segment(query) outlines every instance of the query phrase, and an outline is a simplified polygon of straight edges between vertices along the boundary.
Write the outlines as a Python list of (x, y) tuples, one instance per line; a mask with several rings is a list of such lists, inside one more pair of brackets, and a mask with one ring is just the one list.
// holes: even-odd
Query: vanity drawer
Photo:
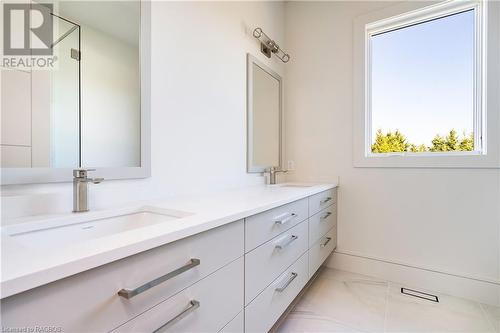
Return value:
[(306, 198), (251, 216), (245, 219), (245, 252), (248, 252), (267, 241), (296, 225), (304, 220), (308, 218), (308, 199)]
[(243, 309), (243, 257), (235, 261), (198, 282), (192, 286), (164, 301), (113, 331), (123, 333), (128, 332), (132, 333), (141, 332), (150, 333), (160, 329), (161, 332), (217, 332), (223, 328)]
[(262, 293), (245, 308), (245, 332), (259, 332), (257, 333), (267, 332), (275, 323), (306, 284), (309, 278), (308, 274), (307, 253), (305, 253), (291, 266), (265, 289)]
[(333, 251), (336, 247), (337, 240), (336, 233), (336, 228), (332, 228), (327, 234), (319, 239), (309, 250), (309, 276), (312, 277), (317, 270)]
[(309, 241), (310, 247), (323, 236), (332, 228), (337, 226), (337, 211), (336, 204), (332, 204), (331, 206), (326, 208), (318, 213), (314, 215), (309, 218)]
[(246, 254), (245, 259), (245, 305), (250, 302), (288, 267), (300, 257), (308, 248), (308, 222), (304, 221), (280, 235)]
[(334, 189), (327, 190), (309, 197), (309, 212), (310, 216), (315, 214), (327, 207), (337, 202), (337, 188), (332, 188)]
[(225, 326), (218, 332), (223, 333), (243, 333), (244, 331), (244, 314), (243, 310)]
[[(243, 221), (239, 221), (125, 258), (25, 292), (2, 300), (2, 321), (4, 326), (16, 327), (35, 326), (60, 326), (66, 332), (100, 332), (109, 331), (175, 294), (243, 255)], [(117, 292), (124, 288), (136, 288), (183, 267), (186, 269), (163, 282), (129, 299), (119, 296)], [(200, 259), (198, 265), (190, 259)], [(192, 266), (185, 266), (191, 262)]]

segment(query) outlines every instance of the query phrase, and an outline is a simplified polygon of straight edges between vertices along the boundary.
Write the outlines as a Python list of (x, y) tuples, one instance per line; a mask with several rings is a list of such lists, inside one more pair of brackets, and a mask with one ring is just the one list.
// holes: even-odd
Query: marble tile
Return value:
[(351, 272), (328, 268), (324, 268), (321, 273), (320, 277), (325, 278), (332, 279), (344, 282), (345, 281), (365, 281), (372, 282), (387, 283), (387, 281), (373, 277), (360, 274)]
[(386, 322), (386, 332), (465, 332), (469, 333), (478, 332), (493, 332), (493, 329), (480, 305), (481, 304), (463, 299), (445, 295), (439, 295), (439, 303), (424, 300), (410, 296), (404, 295), (400, 293), (401, 285), (390, 283)]
[(500, 333), (500, 307), (496, 307), (488, 305), (483, 304), (480, 306), (482, 306), (488, 318), (496, 333)]
[(328, 317), (317, 316), (306, 313), (296, 312), (292, 312), (286, 319), (286, 321), (278, 328), (277, 333), (293, 333), (298, 332), (302, 333), (311, 332), (321, 332), (344, 333), (358, 333), (360, 332), (341, 324)]
[(384, 327), (387, 291), (388, 286), (387, 282), (377, 280), (367, 277), (361, 275), (337, 271), (329, 269), (325, 269), (316, 279), (294, 309), (294, 314), (299, 313), (305, 313), (317, 317), (326, 318), (342, 325), (362, 331), (371, 332), (381, 332)]

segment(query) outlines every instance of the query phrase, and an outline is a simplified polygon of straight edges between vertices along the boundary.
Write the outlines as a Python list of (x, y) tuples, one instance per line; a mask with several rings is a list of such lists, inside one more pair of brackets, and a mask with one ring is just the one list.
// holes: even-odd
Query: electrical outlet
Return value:
[(287, 170), (291, 171), (295, 170), (295, 162), (292, 160), (288, 160), (287, 163)]

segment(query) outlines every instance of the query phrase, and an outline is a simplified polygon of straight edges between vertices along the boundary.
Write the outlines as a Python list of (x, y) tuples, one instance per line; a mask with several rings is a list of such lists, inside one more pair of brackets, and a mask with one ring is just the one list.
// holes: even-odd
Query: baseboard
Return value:
[(500, 283), (496, 281), (483, 280), (461, 276), (393, 262), (350, 253), (341, 253), (335, 252), (326, 262), (327, 267), (348, 271), (375, 277), (389, 281), (404, 284), (405, 286), (437, 292), (496, 306), (500, 306)]

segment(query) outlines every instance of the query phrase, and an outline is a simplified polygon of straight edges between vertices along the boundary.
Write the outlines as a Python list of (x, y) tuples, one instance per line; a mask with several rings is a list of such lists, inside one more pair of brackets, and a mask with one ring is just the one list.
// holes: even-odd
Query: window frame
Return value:
[[(499, 54), (499, 25), (495, 21), (499, 18), (500, 6), (482, 1), (461, 1), (453, 0), (434, 4), (409, 2), (385, 8), (379, 11), (357, 18), (354, 23), (354, 92), (353, 96), (354, 116), (353, 160), (354, 166), (367, 167), (499, 167), (498, 122), (498, 114), (489, 110), (499, 109), (498, 98), (493, 96), (498, 90), (499, 65), (493, 61), (487, 62)], [(432, 152), (409, 152), (375, 153), (371, 152), (372, 142), (371, 77), (371, 36), (463, 12), (473, 9), (475, 14), (474, 93), (474, 151)], [(489, 43), (494, 46), (487, 49)], [(488, 7), (494, 8), (488, 12)]]

